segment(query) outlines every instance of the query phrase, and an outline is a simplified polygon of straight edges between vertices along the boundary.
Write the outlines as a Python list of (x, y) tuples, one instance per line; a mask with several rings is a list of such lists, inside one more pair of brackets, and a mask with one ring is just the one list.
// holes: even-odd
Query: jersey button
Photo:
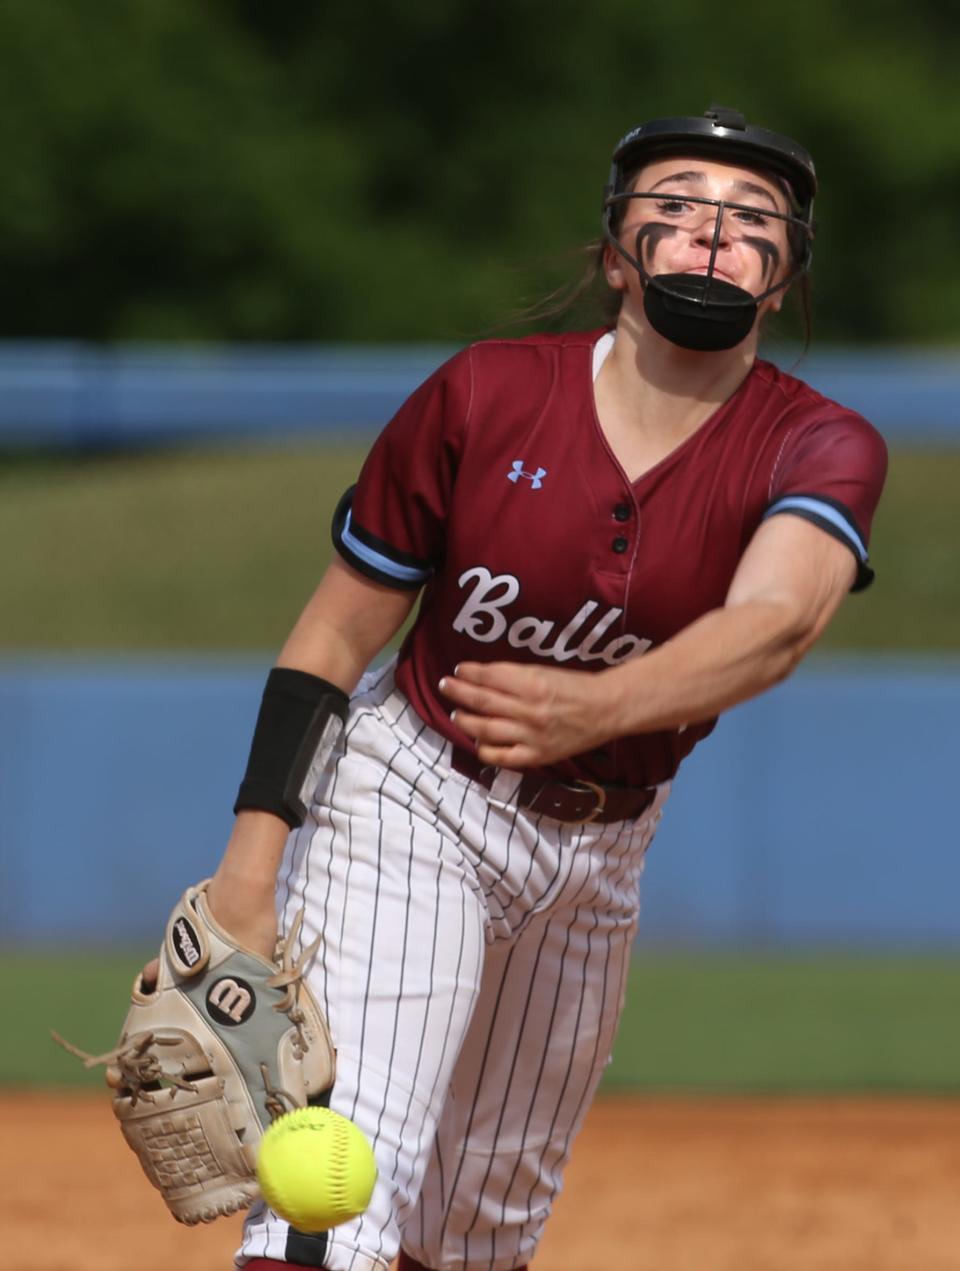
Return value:
[(613, 513), (614, 518), (619, 522), (624, 522), (628, 520), (631, 514), (631, 509), (629, 504), (625, 503), (619, 503), (614, 506)]
[(614, 552), (618, 554), (621, 554), (626, 551), (629, 545), (627, 538), (620, 536), (614, 538), (611, 545)]

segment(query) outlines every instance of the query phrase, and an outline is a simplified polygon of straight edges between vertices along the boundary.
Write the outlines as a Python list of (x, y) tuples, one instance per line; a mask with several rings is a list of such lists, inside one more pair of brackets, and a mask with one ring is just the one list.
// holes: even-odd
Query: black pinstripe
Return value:
[[(604, 950), (600, 1019), (613, 1019), (609, 1037), (612, 1042), (623, 1001), (627, 974), (629, 969), (629, 954), (628, 949), (623, 952), (623, 964), (618, 988), (616, 1012), (611, 1012), (607, 1000), (610, 963), (615, 951), (615, 945), (609, 937), (605, 937), (600, 949)], [(592, 1097), (599, 1057), (605, 1034), (603, 1028), (598, 1028), (587, 1078), (583, 1085), (572, 1117), (567, 1117), (568, 1125), (578, 1125)], [(553, 1152), (554, 1168), (569, 1152), (573, 1137), (569, 1132), (561, 1144), (557, 1144)], [(588, 954), (583, 963), (583, 980), (585, 984), (593, 937), (600, 924), (599, 914), (595, 914), (593, 928), (588, 934)], [(624, 933), (624, 944), (631, 945), (635, 927), (634, 921)], [(573, 1055), (571, 1051), (568, 1067), (568, 1078), (573, 1076)], [(555, 1199), (559, 1187), (552, 1187), (549, 1200)], [(631, 833), (627, 854), (632, 852), (634, 833)], [(541, 1170), (547, 1159), (548, 1152), (545, 1151), (541, 1160)], [(558, 1114), (561, 1105), (558, 1100)]]
[[(394, 1025), (387, 1067), (389, 1072), (393, 1073), (402, 1002), (404, 998), (404, 988), (406, 972), (407, 945), (409, 936), (410, 916), (410, 906), (408, 902), (405, 912), (400, 957), (400, 978), (394, 1012)], [(411, 894), (413, 851), (413, 832), (411, 828), (407, 867), (407, 894)], [(386, 1111), (385, 1101), (381, 1106), (373, 1141), (375, 1145), (381, 1140), (383, 1127), (383, 1118)], [(383, 1252), (383, 1236), (388, 1224), (385, 1220), (379, 1231), (377, 1252)], [(396, 1163), (399, 1164), (399, 1144), (402, 1140), (402, 1132), (398, 1139)], [(421, 1046), (426, 1033), (425, 1027), (421, 1034)], [(411, 1092), (416, 1087), (412, 1085)]]
[[(376, 919), (379, 911), (382, 877), (383, 836), (384, 830), (382, 814), (383, 788), (392, 770), (389, 765), (382, 778), (377, 791), (378, 804), (381, 814), (378, 834), (377, 857), (377, 880), (374, 894), (373, 917), (370, 936), (370, 955), (368, 959), (367, 979), (364, 994), (361, 1030), (359, 1045), (358, 1067), (362, 1069), (366, 1035), (370, 989), (374, 968), (374, 960), (373, 956), (377, 929)], [(354, 1119), (357, 1111), (359, 1095), (359, 1091), (355, 1094), (350, 1118)], [(391, 766), (394, 759), (401, 749), (399, 744), (390, 761)]]
[[(503, 1125), (509, 1096), (514, 1080), (520, 1055), (523, 1049), (524, 1033), (529, 1015), (531, 1001), (534, 995), (540, 961), (549, 935), (548, 924), (545, 924), (534, 963), (534, 971), (529, 981), (514, 1052), (509, 1067), (505, 1091), (496, 1124), (495, 1138), (499, 1138)], [(477, 1197), (474, 1214), (463, 1233), (463, 1254), (466, 1262), (468, 1254), (471, 1234), (475, 1229), (480, 1213), (483, 1196), (488, 1185), (493, 1166), (494, 1157), (491, 1151)], [(472, 1125), (480, 1091), (478, 1082), (470, 1123)], [(509, 965), (505, 970), (503, 984), (505, 985), (509, 971)], [(498, 997), (497, 1011), (502, 1003), (502, 997)], [(491, 1038), (494, 1032), (491, 1026)]]
[[(635, 916), (630, 891), (649, 828), (566, 826), (521, 812), (510, 800), (511, 778), (500, 778), (490, 794), (450, 769), (450, 750), (382, 676), (361, 686), (323, 795), (324, 803), (288, 841), (280, 888), (285, 926), (304, 898), (308, 907), (301, 947), (319, 930), (323, 937), (314, 979), (338, 1042), (344, 1043), (332, 1107), (359, 1121), (374, 1144), (382, 1181), (357, 1241), (338, 1228), (323, 1260), (343, 1271), (385, 1267), (404, 1224), (408, 1241), (442, 1260), (436, 1241), (478, 1268), (529, 1260), (573, 1135), (609, 1054)], [(263, 1252), (265, 1234), (243, 1243), (246, 1254)], [(516, 1157), (495, 1148), (509, 1134)], [(471, 1135), (485, 1156), (467, 1155)], [(443, 1105), (452, 1078), (457, 1103)], [(287, 1228), (289, 1260), (297, 1233)], [(508, 1208), (528, 1215), (507, 1220)], [(585, 1014), (587, 996), (599, 1002)], [(343, 993), (344, 974), (355, 988)], [(561, 1008), (575, 1001), (575, 1016)], [(589, 1054), (582, 1046), (594, 1032)]]
[[(553, 999), (546, 1031), (548, 1036), (552, 1035), (558, 1007), (565, 984), (565, 969), (574, 931), (577, 927), (582, 905), (577, 903), (590, 884), (589, 874), (581, 883), (577, 891), (567, 902), (571, 909), (569, 920), (557, 927), (565, 933), (554, 983)], [(525, 1152), (528, 1131), (547, 1064), (548, 1050), (543, 1048), (540, 1055), (540, 1063), (532, 1087), (528, 1092), (528, 1108), (519, 1152), (511, 1175), (504, 1192), (501, 1207), (501, 1225), (505, 1220), (507, 1200), (512, 1189)], [(512, 1062), (508, 1092), (524, 1042), (523, 1028), (517, 1038), (516, 1051)], [(467, 1256), (469, 1237), (475, 1228), (480, 1212), (480, 1202), (479, 1197), (473, 1220), (465, 1233), (464, 1255)], [(549, 919), (545, 923), (545, 931), (537, 957), (538, 966), (543, 945), (554, 924)], [(535, 975), (528, 990), (526, 1008), (528, 1009), (537, 985)], [(496, 1256), (496, 1227), (491, 1232), (491, 1264)], [(592, 899), (598, 898), (602, 890), (602, 880), (595, 880)], [(560, 1099), (555, 1100), (554, 1125), (559, 1114)], [(491, 1157), (484, 1182), (485, 1186), (493, 1166), (493, 1158)], [(605, 855), (608, 860), (617, 845), (613, 842)], [(496, 1129), (498, 1138), (502, 1122), (502, 1115)], [(571, 1066), (568, 1061), (568, 1075)], [(578, 847), (582, 834), (577, 841)]]
[[(565, 981), (565, 971), (574, 931), (577, 927), (580, 911), (579, 906), (574, 911), (565, 928), (565, 939), (561, 954), (547, 1029), (548, 1036), (553, 1034), (556, 1015)], [(540, 1062), (530, 1093), (529, 1106), (522, 1137), (521, 1152), (525, 1150), (528, 1132), (547, 1063), (548, 1053), (545, 1047), (541, 1053)], [(522, 1157), (518, 1156), (512, 1173), (504, 1193), (501, 1210), (501, 1223), (505, 1221), (507, 1201), (518, 1173)], [(556, 1103), (553, 1124), (555, 1126), (564, 1091), (572, 1068), (572, 1051)], [(581, 975), (581, 992), (578, 996), (578, 1018), (582, 1011), (583, 991), (586, 979)], [(600, 894), (603, 886), (598, 882), (594, 890), (594, 899)], [(594, 914), (595, 929), (600, 919)], [(588, 884), (585, 879), (581, 891)]]
[[(399, 1162), (399, 1145), (409, 1124), (413, 1103), (413, 1094), (421, 1068), (431, 1004), (434, 999), (433, 991), (437, 952), (439, 924), (435, 920), (431, 937), (430, 982), (427, 1008), (409, 1095), (400, 1128), (397, 1151), (394, 1158), (395, 1169)], [(452, 1000), (450, 1013), (443, 1031), (444, 1042), (437, 1070), (442, 1070), (451, 1031), (453, 1004)], [(458, 950), (456, 979), (460, 980), (466, 924), (464, 915), (460, 924), (461, 936)], [(442, 865), (438, 856), (438, 865), (436, 877), (436, 896), (438, 909), (441, 895), (440, 884)], [(422, 1124), (417, 1137), (418, 1157), (422, 1151), (423, 1131)], [(380, 1229), (381, 1245), (386, 1227), (385, 1223)], [(435, 1081), (430, 1096), (436, 1097), (437, 1087)], [(413, 835), (413, 817), (411, 812), (411, 840)], [(461, 906), (465, 901), (465, 895), (461, 892)]]
[[(498, 990), (490, 1027), (480, 1067), (481, 1082), (483, 1074), (486, 1070), (493, 1043), (495, 1021), (502, 1001), (509, 966), (516, 952), (517, 945), (513, 945), (508, 952), (506, 965)], [(451, 1200), (461, 1174), (465, 1158), (465, 1151), (458, 1161), (451, 1184)], [(477, 1108), (476, 1093), (467, 1122), (465, 1135), (468, 1139)], [(448, 1226), (450, 1207), (448, 1202), (446, 1215), (441, 1226), (441, 1239), (445, 1238)]]
[[(505, 913), (500, 900), (496, 893), (497, 886), (504, 878), (508, 869), (510, 841), (514, 832), (519, 811), (514, 810), (511, 826), (505, 845), (506, 849), (504, 863), (498, 874), (492, 878), (485, 888), (488, 904), (494, 900), (500, 907), (499, 918), (503, 918)], [(480, 855), (485, 861), (488, 855), (488, 825), (493, 806), (488, 803), (481, 831)]]
[[(337, 837), (334, 819), (337, 814), (333, 807), (343, 762), (350, 739), (359, 722), (359, 718), (350, 722), (344, 732), (343, 747), (335, 762), (329, 795), (329, 816), (334, 833), (330, 840), (328, 855), (332, 862)], [(323, 971), (323, 1007), (325, 1018), (329, 1020), (331, 1012), (328, 993), (329, 975), (326, 940), (321, 940), (320, 952)], [(321, 933), (326, 932), (329, 921), (329, 906), (332, 883), (332, 868), (327, 868), (326, 873), (326, 887), (322, 907), (322, 922), (320, 928)], [(310, 894), (310, 874), (312, 858), (311, 851), (312, 835), (305, 841), (303, 869), (304, 873), (303, 896)], [(301, 928), (299, 953), (303, 951), (305, 936)], [(345, 826), (349, 845), (350, 829), (348, 819)], [(292, 875), (295, 857), (291, 854), (290, 875)], [(288, 923), (293, 915), (286, 915)], [(316, 825), (315, 819), (311, 818), (312, 825)]]

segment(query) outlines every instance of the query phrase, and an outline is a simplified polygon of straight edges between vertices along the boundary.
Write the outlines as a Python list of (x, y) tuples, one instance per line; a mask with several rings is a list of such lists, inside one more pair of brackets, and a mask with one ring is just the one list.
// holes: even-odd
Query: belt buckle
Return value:
[(581, 818), (584, 824), (594, 821), (601, 813), (605, 806), (607, 798), (607, 792), (602, 786), (586, 779), (578, 778), (574, 784), (591, 792), (597, 799), (596, 805), (587, 817)]

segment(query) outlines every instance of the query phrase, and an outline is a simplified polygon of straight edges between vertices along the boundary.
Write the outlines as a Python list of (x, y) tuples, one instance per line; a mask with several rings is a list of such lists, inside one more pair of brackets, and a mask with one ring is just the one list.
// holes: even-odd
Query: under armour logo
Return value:
[(516, 484), (521, 477), (531, 482), (531, 489), (540, 489), (543, 483), (542, 479), (547, 475), (547, 470), (539, 466), (535, 473), (526, 471), (521, 460), (512, 462), (512, 470), (507, 475), (508, 479)]

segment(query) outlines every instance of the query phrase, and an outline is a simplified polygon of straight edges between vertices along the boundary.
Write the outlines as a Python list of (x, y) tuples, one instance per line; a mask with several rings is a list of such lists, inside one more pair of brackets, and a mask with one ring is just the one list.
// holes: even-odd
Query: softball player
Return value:
[[(383, 1271), (399, 1253), (401, 1271), (518, 1271), (533, 1257), (575, 1137), (612, 1050), (637, 921), (639, 875), (675, 771), (723, 710), (781, 681), (820, 635), (847, 592), (868, 585), (867, 535), (885, 475), (885, 445), (866, 421), (756, 357), (760, 324), (809, 264), (815, 179), (811, 158), (796, 144), (716, 107), (701, 118), (660, 119), (633, 129), (617, 147), (604, 202), (603, 271), (621, 306), (609, 330), (479, 343), (456, 355), (415, 392), (380, 436), (334, 521), (337, 556), (295, 627), (267, 684), (231, 840), (208, 895), (221, 924), (264, 952), (303, 905), (303, 945), (322, 937), (309, 981), (328, 1018), (338, 1058), (330, 1105), (358, 1123), (373, 1143), (381, 1174), (368, 1212), (323, 1236), (300, 1234), (261, 1206), (250, 1213), (236, 1265), (255, 1271), (285, 1266)], [(363, 675), (420, 598), (419, 614), (393, 663)]]

